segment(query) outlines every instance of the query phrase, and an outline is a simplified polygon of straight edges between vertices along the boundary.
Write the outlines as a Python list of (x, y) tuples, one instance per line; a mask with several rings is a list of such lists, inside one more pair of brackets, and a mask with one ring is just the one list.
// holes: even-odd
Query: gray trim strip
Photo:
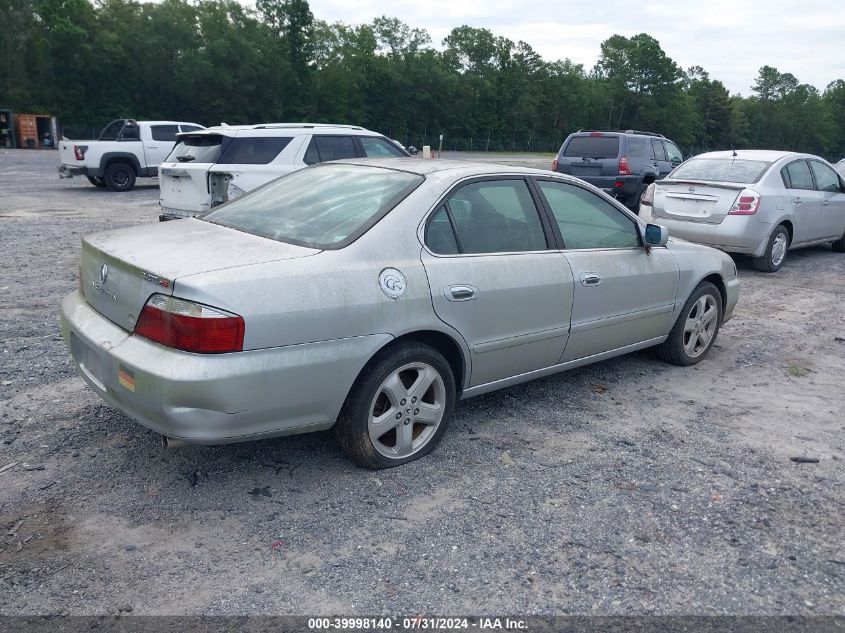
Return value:
[(536, 379), (610, 358), (657, 345), (665, 341), (669, 336), (661, 336), (623, 347), (540, 369), (469, 388), (462, 393), (461, 399), (473, 397), (524, 382)]
[(640, 318), (644, 318), (672, 312), (676, 308), (674, 303), (629, 313), (626, 313), (605, 318), (572, 324), (571, 329), (572, 334), (576, 333), (618, 324), (618, 323), (632, 321)]
[(472, 347), (475, 353), (483, 353), (549, 339), (568, 335), (570, 329), (568, 326), (524, 334), (506, 338), (494, 340), (477, 344)]

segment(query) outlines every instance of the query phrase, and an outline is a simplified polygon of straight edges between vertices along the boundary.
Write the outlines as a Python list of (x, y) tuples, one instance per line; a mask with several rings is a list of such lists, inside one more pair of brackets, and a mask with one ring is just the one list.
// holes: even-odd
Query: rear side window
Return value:
[(628, 156), (639, 157), (645, 156), (646, 152), (646, 140), (641, 137), (628, 137)]
[(176, 141), (176, 134), (179, 132), (178, 125), (156, 125), (151, 127), (152, 139), (158, 141)]
[(438, 254), (451, 255), (458, 254), (459, 250), (452, 225), (445, 207), (441, 207), (432, 217), (426, 229), (425, 242), (431, 251)]
[(215, 163), (219, 157), (223, 148), (231, 139), (217, 135), (205, 135), (185, 136), (180, 137), (174, 148), (164, 162), (176, 162)]
[(341, 136), (315, 135), (312, 138), (308, 148), (304, 157), (304, 162), (308, 164), (314, 164), (320, 162), (353, 158), (358, 156), (352, 136)]
[(203, 129), (203, 128), (199, 126), (189, 125), (181, 125), (181, 131), (184, 132), (192, 132), (197, 131)]
[(547, 248), (545, 236), (537, 210), (525, 181), (521, 179), (477, 182), (465, 185), (452, 195), (447, 202), (455, 232), (460, 252), (473, 254), (543, 250)]
[(376, 137), (363, 137), (357, 137), (362, 146), (365, 156), (374, 158), (381, 157), (404, 157), (405, 155), (391, 143)]
[(810, 161), (810, 165), (814, 176), (815, 176), (816, 188), (821, 191), (830, 192), (840, 192), (840, 187), (838, 175), (830, 168), (823, 164), (816, 161)]
[(227, 148), (216, 162), (220, 164), (267, 164), (273, 161), (279, 154), (291, 141), (291, 137), (237, 137), (232, 139)]
[(619, 136), (575, 136), (570, 138), (563, 152), (563, 157), (585, 157), (598, 159), (603, 158), (617, 158), (619, 151)]
[(663, 144), (660, 140), (651, 139), (652, 151), (652, 156), (657, 160), (666, 160), (666, 156)]
[(566, 249), (623, 248), (634, 248), (640, 245), (638, 232), (634, 221), (610, 203), (593, 193), (576, 186), (565, 183), (545, 181), (539, 181), (538, 184), (552, 211), (563, 238)]
[(669, 176), (673, 180), (683, 180), (687, 179), (707, 181), (749, 184), (756, 183), (771, 166), (771, 162), (729, 158), (692, 158), (681, 165)]
[(807, 162), (803, 160), (799, 160), (791, 163), (784, 168), (785, 175), (784, 180), (785, 185), (790, 189), (811, 190), (815, 189), (810, 170)]

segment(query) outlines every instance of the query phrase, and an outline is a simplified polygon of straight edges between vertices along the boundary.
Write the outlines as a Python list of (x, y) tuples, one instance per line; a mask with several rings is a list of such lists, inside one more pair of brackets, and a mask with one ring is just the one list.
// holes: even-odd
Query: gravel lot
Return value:
[(235, 445), (162, 451), (157, 437), (99, 399), (78, 377), (60, 336), (58, 310), (61, 297), (76, 287), (80, 235), (157, 220), (157, 184), (149, 180), (127, 195), (96, 189), (83, 179), (58, 180), (55, 152), (0, 151), (0, 503), (0, 614), (318, 614), (477, 613), (516, 614), (845, 614), (845, 498), (843, 484), (845, 415), (845, 256), (821, 247), (792, 253), (781, 272), (765, 276), (738, 259), (743, 285), (739, 307), (707, 360), (694, 368), (675, 368), (643, 352), (463, 402), (439, 450), (419, 462), (378, 474), (358, 469), (345, 459), (328, 433)]

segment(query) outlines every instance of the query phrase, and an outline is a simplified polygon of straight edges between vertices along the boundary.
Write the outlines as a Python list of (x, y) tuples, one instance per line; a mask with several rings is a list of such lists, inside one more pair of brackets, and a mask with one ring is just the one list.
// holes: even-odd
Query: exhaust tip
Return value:
[(161, 444), (162, 448), (167, 449), (173, 449), (188, 446), (188, 442), (183, 440), (171, 437), (165, 435), (161, 435)]

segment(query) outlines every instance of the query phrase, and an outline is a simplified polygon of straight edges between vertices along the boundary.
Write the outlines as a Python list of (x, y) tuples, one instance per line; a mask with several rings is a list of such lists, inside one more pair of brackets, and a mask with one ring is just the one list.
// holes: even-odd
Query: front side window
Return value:
[(334, 249), (341, 248), (359, 237), (424, 181), (423, 176), (402, 171), (365, 166), (339, 164), (299, 170), (276, 180), (234, 200), (220, 206), (202, 216), (203, 220), (275, 240), (317, 248)]
[(814, 176), (815, 176), (816, 188), (821, 191), (830, 192), (840, 192), (840, 185), (838, 175), (830, 168), (823, 164), (816, 161), (810, 161), (810, 165)]
[(469, 183), (450, 196), (447, 203), (461, 253), (473, 254), (546, 250), (547, 243), (540, 219), (526, 182), (522, 179), (507, 179)]
[(308, 164), (353, 158), (357, 157), (357, 152), (352, 136), (344, 136), (313, 135), (311, 141), (304, 157), (304, 162)]
[(292, 137), (235, 137), (217, 161), (218, 164), (270, 164), (290, 142)]
[(675, 144), (670, 141), (665, 141), (664, 143), (667, 156), (668, 160), (673, 162), (677, 162), (679, 163), (683, 161), (683, 154)]
[(793, 162), (786, 166), (784, 170), (785, 174), (784, 181), (788, 189), (811, 190), (815, 189), (810, 170), (807, 162), (803, 160)]
[(634, 221), (610, 203), (597, 195), (579, 187), (565, 183), (539, 180), (538, 185), (549, 205), (562, 235), (566, 249), (625, 248), (640, 247), (638, 230)]
[(157, 125), (155, 126), (151, 126), (152, 139), (158, 141), (174, 141), (179, 130), (177, 125)]
[(375, 137), (367, 137), (363, 136), (358, 138), (361, 144), (366, 157), (376, 158), (381, 157), (401, 157), (405, 156), (401, 151), (392, 144), (382, 139)]

